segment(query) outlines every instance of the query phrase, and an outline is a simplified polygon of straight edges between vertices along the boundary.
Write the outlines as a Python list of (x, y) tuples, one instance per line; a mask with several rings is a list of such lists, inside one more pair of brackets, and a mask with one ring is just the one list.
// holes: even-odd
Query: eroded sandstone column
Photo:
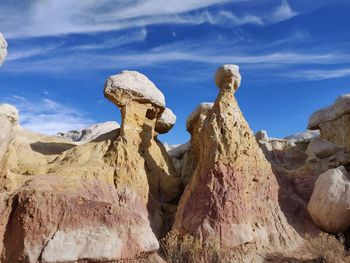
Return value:
[(106, 154), (110, 156), (110, 161), (114, 163), (115, 169), (115, 174), (114, 179), (116, 188), (119, 192), (124, 193), (134, 199), (140, 198), (144, 203), (147, 203), (149, 191), (147, 176), (145, 169), (145, 162), (142, 156), (142, 144), (152, 139), (154, 135), (154, 129), (158, 115), (164, 111), (165, 105), (165, 100), (163, 95), (147, 77), (137, 72), (127, 71), (123, 71), (122, 73), (112, 76), (107, 80), (104, 92), (106, 97), (121, 109), (122, 117), (122, 123), (120, 135), (109, 153)]
[(295, 232), (289, 225), (278, 204), (278, 184), (269, 164), (258, 145), (254, 136), (243, 116), (234, 97), (234, 93), (240, 85), (241, 78), (238, 66), (232, 65), (225, 65), (216, 72), (216, 83), (220, 91), (212, 108), (208, 113), (200, 130), (191, 141), (196, 141), (199, 148), (198, 153), (198, 164), (190, 182), (186, 187), (185, 191), (180, 201), (173, 228), (178, 230), (182, 233), (190, 233), (198, 236), (204, 241), (215, 239), (220, 241), (223, 245), (231, 248), (246, 244), (254, 244), (258, 249), (268, 244), (271, 250), (293, 244), (297, 236)]
[(157, 236), (161, 236), (171, 227), (172, 219), (178, 201), (182, 192), (182, 185), (178, 174), (162, 143), (157, 138), (158, 133), (166, 133), (172, 128), (176, 121), (176, 117), (171, 110), (165, 108), (165, 100), (163, 95), (152, 82), (145, 76), (137, 72), (123, 71), (122, 73), (110, 77), (107, 81), (105, 89), (105, 96), (120, 108), (122, 113), (122, 124), (119, 137), (106, 155), (109, 161), (115, 168), (114, 180), (116, 188), (120, 193), (124, 193), (125, 197), (130, 199), (128, 203), (147, 206), (150, 216), (150, 222), (154, 232)]

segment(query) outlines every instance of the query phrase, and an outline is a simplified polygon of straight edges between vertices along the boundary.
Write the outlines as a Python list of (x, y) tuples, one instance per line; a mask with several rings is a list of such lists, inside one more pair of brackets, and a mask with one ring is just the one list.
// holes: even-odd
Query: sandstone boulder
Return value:
[[(131, 97), (135, 101), (150, 103), (157, 107), (161, 108), (165, 108), (165, 100), (164, 96), (156, 86), (144, 75), (138, 72), (134, 71), (123, 71), (116, 75), (110, 76), (107, 80), (105, 87), (104, 93), (107, 98), (119, 106), (122, 106), (128, 99), (129, 101)], [(121, 97), (117, 96), (120, 94), (124, 95)]]
[(334, 104), (330, 106), (320, 110), (311, 115), (308, 125), (308, 129), (319, 129), (321, 137), (326, 140), (341, 146), (345, 146), (350, 151), (350, 94), (346, 94), (341, 96), (336, 100)]
[(340, 233), (346, 231), (350, 225), (350, 181), (348, 171), (342, 166), (334, 169), (331, 169), (320, 175), (317, 180), (308, 206), (308, 210), (315, 224), (325, 231), (333, 233)]
[(238, 89), (240, 82), (240, 77), (237, 66), (224, 66), (217, 71), (216, 82), (220, 89), (219, 94), (214, 104), (207, 114), (202, 126), (195, 139), (198, 143), (197, 165), (190, 181), (187, 185), (180, 201), (173, 228), (182, 233), (190, 233), (200, 237), (203, 241), (214, 239), (219, 240), (225, 247), (243, 247), (253, 243), (255, 248), (261, 251), (268, 245), (270, 250), (278, 250), (284, 248), (291, 248), (298, 243), (298, 235), (288, 223), (279, 206), (278, 193), (278, 184), (269, 164), (257, 143), (255, 137), (242, 115), (233, 94)]
[(2, 64), (5, 59), (5, 58), (7, 54), (7, 43), (2, 34), (0, 32), (0, 65)]
[(162, 134), (166, 133), (171, 130), (171, 128), (175, 125), (176, 121), (176, 116), (172, 111), (171, 109), (167, 108), (166, 108), (159, 118), (158, 118), (156, 122), (155, 131), (160, 134)]
[(120, 127), (120, 126), (117, 122), (113, 121), (109, 121), (107, 122), (95, 124), (89, 127), (82, 129), (78, 130), (74, 130), (67, 132), (60, 132), (54, 135), (55, 137), (64, 139), (71, 142), (82, 143), (90, 142), (104, 134), (105, 134)]

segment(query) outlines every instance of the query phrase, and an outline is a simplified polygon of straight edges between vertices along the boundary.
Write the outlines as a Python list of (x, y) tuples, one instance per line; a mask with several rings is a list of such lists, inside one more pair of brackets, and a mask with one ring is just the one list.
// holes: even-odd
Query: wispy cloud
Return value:
[(62, 35), (76, 33), (84, 33), (106, 31), (137, 27), (142, 27), (153, 24), (168, 23), (194, 23), (195, 21), (180, 15), (218, 4), (228, 2), (228, 0), (186, 0), (188, 1), (168, 0), (165, 5), (163, 0), (138, 0), (132, 1), (118, 0), (114, 1), (110, 0), (102, 0), (98, 1), (90, 0), (79, 0), (75, 1), (67, 0), (62, 0), (58, 1), (52, 0), (44, 1), (41, 0), (37, 1), (30, 1), (26, 6), (9, 5), (7, 1), (0, 3), (0, 24), (7, 38)]
[(44, 134), (52, 135), (58, 132), (84, 128), (94, 122), (93, 120), (88, 117), (82, 112), (75, 108), (65, 105), (53, 100), (46, 98), (31, 100), (25, 98), (17, 95), (12, 95), (4, 99), (5, 101), (17, 107), (20, 112), (20, 121), (22, 126), (29, 130)]
[(287, 0), (282, 0), (282, 2), (280, 6), (267, 18), (268, 21), (274, 23), (284, 21), (290, 19), (298, 14), (297, 12), (293, 11)]
[(71, 50), (91, 50), (104, 49), (104, 50), (121, 46), (128, 44), (137, 42), (141, 42), (147, 39), (148, 32), (145, 28), (141, 28), (141, 29), (129, 32), (114, 38), (110, 38), (105, 41), (97, 43), (88, 44), (82, 45), (78, 45), (71, 47)]
[(350, 76), (350, 68), (341, 68), (339, 69), (319, 70), (306, 70), (302, 71), (294, 72), (294, 74), (288, 74), (287, 76), (292, 79), (299, 79), (297, 80), (303, 79), (307, 79), (313, 81), (338, 78)]

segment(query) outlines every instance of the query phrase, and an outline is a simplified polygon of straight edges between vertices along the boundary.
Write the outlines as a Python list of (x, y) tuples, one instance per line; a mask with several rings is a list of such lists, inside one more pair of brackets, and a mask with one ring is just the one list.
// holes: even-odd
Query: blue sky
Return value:
[(173, 110), (178, 118), (175, 126), (168, 134), (160, 136), (162, 140), (172, 144), (187, 142), (189, 136), (185, 128), (186, 118), (199, 103), (214, 101), (218, 91), (213, 82), (213, 76), (217, 67), (225, 63), (239, 64), (242, 76), (242, 84), (236, 95), (242, 111), (254, 131), (266, 129), (271, 137), (282, 137), (305, 130), (309, 116), (316, 110), (330, 104), (340, 95), (350, 91), (350, 2), (346, 0), (262, 0), (258, 1), (250, 0), (166, 0), (59, 0), (0, 0), (0, 30), (8, 41), (9, 46), (7, 59), (0, 69), (0, 101), (16, 105), (21, 111), (21, 124), (26, 128), (48, 134), (85, 127), (93, 123), (114, 120), (120, 121), (120, 111), (103, 97), (103, 88), (106, 78), (125, 69), (139, 71), (147, 75), (165, 95), (167, 106)]

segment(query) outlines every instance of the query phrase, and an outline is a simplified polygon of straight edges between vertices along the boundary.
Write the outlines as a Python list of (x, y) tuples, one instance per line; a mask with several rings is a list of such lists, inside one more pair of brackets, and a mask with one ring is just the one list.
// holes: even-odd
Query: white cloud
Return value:
[(291, 74), (287, 75), (291, 78), (300, 79), (306, 79), (314, 81), (319, 80), (331, 79), (336, 78), (346, 77), (350, 76), (350, 68), (341, 68), (343, 69), (339, 69), (319, 70), (305, 70), (301, 72), (297, 72), (293, 74)]
[(50, 99), (44, 98), (38, 99), (31, 101), (23, 97), (15, 95), (6, 98), (7, 102), (17, 107), (20, 112), (20, 122), (23, 127), (29, 130), (48, 135), (52, 135), (58, 132), (84, 128), (92, 124), (94, 121), (89, 118), (82, 112), (77, 109), (60, 103)]
[(90, 44), (82, 45), (77, 45), (72, 47), (71, 50), (91, 50), (104, 49), (108, 49), (113, 48), (132, 43), (139, 42), (143, 41), (147, 39), (148, 31), (144, 28), (142, 28), (142, 29), (134, 31), (129, 32), (112, 39), (107, 39), (106, 41), (99, 43)]
[(182, 17), (183, 14), (218, 4), (228, 2), (228, 0), (186, 0), (188, 1), (168, 0), (165, 5), (163, 0), (136, 0), (132, 1), (120, 0), (77, 0), (73, 1), (69, 0), (39, 0), (37, 1), (31, 1), (23, 7), (18, 6), (13, 4), (5, 6), (6, 2), (0, 4), (0, 25), (5, 36), (9, 38), (62, 35), (74, 33), (84, 33), (117, 30), (128, 28), (143, 27), (151, 24), (170, 23), (197, 23), (192, 19), (188, 17)]
[(42, 47), (28, 47), (21, 49), (12, 49), (10, 46), (9, 50), (8, 55), (6, 59), (7, 62), (12, 61), (19, 60), (27, 58), (35, 57), (41, 55), (46, 54), (62, 46), (64, 44), (62, 43), (58, 43), (58, 44), (46, 46), (46, 47), (40, 46)]
[(266, 18), (269, 22), (275, 23), (287, 20), (297, 15), (297, 12), (293, 11), (287, 0), (282, 0), (282, 2), (280, 6), (276, 8), (276, 9), (270, 16)]

